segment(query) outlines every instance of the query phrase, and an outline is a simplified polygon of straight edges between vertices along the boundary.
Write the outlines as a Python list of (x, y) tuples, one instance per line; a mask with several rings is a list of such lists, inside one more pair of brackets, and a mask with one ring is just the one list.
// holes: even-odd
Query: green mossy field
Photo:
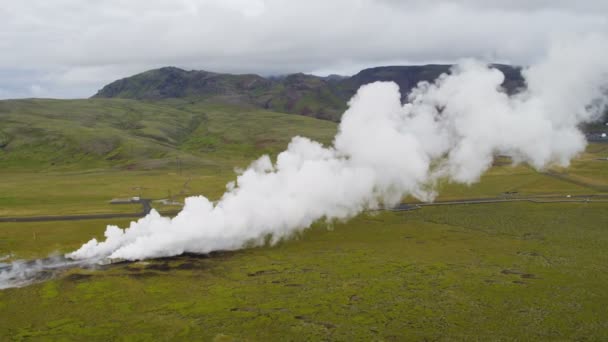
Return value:
[[(107, 341), (192, 340), (215, 341), (271, 341), (536, 340), (608, 340), (608, 202), (593, 196), (608, 194), (608, 154), (608, 144), (593, 144), (566, 169), (551, 169), (538, 172), (525, 165), (513, 166), (502, 158), (475, 186), (440, 184), (440, 200), (504, 197), (504, 192), (516, 192), (515, 197), (586, 197), (591, 200), (567, 203), (537, 203), (521, 202), (432, 206), (404, 212), (366, 212), (347, 222), (317, 222), (313, 227), (275, 245), (200, 256), (194, 255), (102, 266), (95, 269), (69, 269), (48, 280), (25, 287), (0, 290), (0, 341)], [(141, 197), (181, 201), (186, 196), (203, 194), (215, 200), (223, 193), (226, 183), (235, 178), (234, 167), (242, 167), (265, 152), (274, 156), (296, 135), (308, 136), (327, 144), (337, 129), (333, 123), (292, 115), (215, 104), (178, 101), (147, 102), (96, 99), (71, 101), (40, 100), (0, 101), (0, 178), (0, 217), (138, 212), (141, 206), (107, 204), (113, 198)], [(0, 262), (39, 258), (72, 251), (91, 238), (102, 238), (106, 224), (128, 225), (128, 219), (0, 223)], [(152, 203), (158, 210), (174, 210), (178, 208)]]
[[(509, 203), (505, 204), (434, 207), (403, 213), (364, 214), (349, 222), (328, 226), (322, 223), (294, 238), (274, 246), (215, 254), (208, 257), (187, 256), (107, 266), (97, 270), (71, 270), (50, 281), (0, 292), (0, 307), (3, 313), (0, 330), (6, 339), (129, 340), (286, 340), (470, 340), (602, 340), (606, 338), (608, 297), (606, 293), (608, 254), (606, 203), (550, 204)], [(80, 222), (35, 227), (55, 231), (54, 235), (39, 236), (42, 255), (51, 247), (68, 249), (78, 246), (77, 241), (102, 232), (102, 222)], [(14, 239), (25, 240), (32, 226), (23, 223), (23, 228), (0, 226), (1, 232), (14, 231)], [(20, 241), (14, 245), (22, 251), (37, 249), (36, 243)]]

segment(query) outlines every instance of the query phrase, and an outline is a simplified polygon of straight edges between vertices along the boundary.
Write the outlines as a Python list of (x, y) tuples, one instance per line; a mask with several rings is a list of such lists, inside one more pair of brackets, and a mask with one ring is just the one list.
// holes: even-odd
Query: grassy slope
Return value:
[(122, 168), (157, 168), (175, 163), (175, 157), (180, 158), (185, 166), (211, 167), (224, 165), (222, 161), (230, 160), (230, 165), (248, 160), (262, 153), (275, 153), (283, 149), (291, 136), (298, 134), (328, 142), (335, 131), (335, 123), (253, 109), (219, 104), (173, 100), (150, 102), (116, 99), (66, 100), (36, 100), (0, 101), (0, 129), (1, 135), (0, 162), (4, 169), (49, 170), (83, 169), (117, 167)]
[[(606, 339), (608, 297), (604, 293), (607, 272), (606, 204), (512, 204), (436, 207), (403, 213), (364, 214), (350, 222), (333, 224), (331, 231), (322, 222), (296, 238), (273, 247), (249, 249), (205, 259), (188, 257), (112, 266), (98, 271), (73, 270), (49, 282), (0, 292), (0, 339), (142, 340), (159, 339), (224, 339), (275, 340), (289, 335), (295, 340), (512, 339)], [(5, 167), (0, 172), (0, 215), (23, 215), (140, 209), (131, 207), (112, 207), (104, 203), (112, 197), (132, 196), (165, 197), (170, 190), (176, 196), (201, 193), (217, 198), (233, 175), (232, 166), (242, 166), (263, 152), (276, 153), (297, 133), (329, 142), (336, 128), (331, 123), (295, 116), (211, 104), (180, 102), (139, 103), (123, 100), (99, 100), (91, 101), (44, 101), (42, 105), (10, 110), (10, 122), (0, 121), (3, 129), (18, 126), (19, 116), (28, 111), (26, 125), (60, 132), (50, 137), (22, 134), (34, 143), (18, 145), (23, 159), (0, 159)], [(524, 166), (496, 166), (472, 188), (445, 183), (442, 187), (443, 198), (496, 196), (505, 191), (518, 191), (523, 194), (596, 193), (608, 185), (608, 162), (595, 159), (608, 156), (608, 146), (595, 144), (567, 170), (553, 170), (551, 177)], [(13, 252), (13, 258), (31, 258), (72, 250), (93, 236), (100, 238), (107, 223), (125, 226), (128, 220), (32, 223), (0, 223), (0, 257)], [(72, 141), (89, 141), (87, 134), (74, 134), (79, 128), (76, 124), (65, 130), (56, 115), (70, 116), (73, 110), (93, 117), (107, 113), (120, 117), (129, 106), (142, 111), (144, 128), (126, 129), (97, 122), (94, 132), (109, 132), (155, 153), (165, 153), (166, 163), (150, 163), (148, 155), (126, 154), (108, 160), (84, 151)], [(152, 114), (146, 124), (146, 112), (160, 113), (172, 131), (190, 131), (169, 142), (135, 133), (155, 126)], [(48, 160), (36, 142), (41, 138), (67, 141), (62, 150), (48, 150), (54, 157)], [(181, 124), (204, 112), (204, 119), (193, 130)], [(174, 156), (192, 161), (178, 174)], [(0, 115), (6, 115), (7, 102), (0, 102)], [(66, 157), (64, 151), (82, 151)], [(125, 151), (122, 139), (117, 148)]]
[(0, 101), (0, 130), (12, 138), (10, 143), (0, 150), (0, 216), (47, 215), (141, 210), (139, 206), (110, 206), (107, 201), (116, 197), (128, 197), (141, 195), (148, 198), (166, 198), (170, 194), (180, 199), (187, 195), (204, 193), (215, 198), (223, 192), (225, 184), (234, 177), (234, 167), (243, 167), (264, 153), (274, 155), (285, 148), (293, 135), (304, 135), (328, 144), (335, 132), (335, 123), (303, 117), (224, 105), (175, 101), (147, 103), (128, 100), (96, 99), (67, 101), (43, 100)]
[(20, 100), (0, 102), (1, 130), (11, 139), (0, 155), (0, 160), (5, 168), (46, 170), (52, 169), (105, 167), (127, 163), (136, 160), (171, 156), (171, 152), (192, 119), (192, 114), (129, 100), (114, 100), (110, 101), (90, 100), (63, 101), (57, 100)]

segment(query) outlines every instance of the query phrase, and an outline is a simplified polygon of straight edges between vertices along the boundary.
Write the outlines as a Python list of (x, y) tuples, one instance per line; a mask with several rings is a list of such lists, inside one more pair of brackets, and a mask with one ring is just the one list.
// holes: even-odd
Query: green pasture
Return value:
[[(185, 255), (171, 258), (101, 266), (95, 269), (70, 269), (49, 280), (24, 287), (0, 290), (0, 341), (109, 341), (192, 340), (215, 341), (274, 341), (533, 340), (608, 340), (608, 233), (608, 202), (591, 202), (539, 204), (524, 202), (426, 207), (406, 212), (366, 212), (347, 222), (321, 222), (276, 245), (220, 252), (207, 256)], [(243, 167), (264, 153), (276, 156), (294, 135), (304, 135), (328, 144), (337, 130), (334, 123), (305, 117), (215, 103), (172, 100), (153, 102), (112, 99), (85, 100), (34, 100), (0, 101), (0, 217), (139, 212), (141, 205), (109, 205), (110, 199), (135, 197), (182, 201), (184, 197), (201, 194), (216, 200), (224, 192), (226, 183), (235, 179), (234, 167)], [(600, 195), (608, 193), (608, 144), (592, 144), (567, 168), (533, 169), (526, 165), (512, 165), (502, 157), (474, 186), (444, 182), (438, 185), (439, 200), (486, 198)], [(128, 226), (129, 219), (0, 223), (0, 263), (70, 252), (93, 237), (102, 239), (106, 225)], [(152, 203), (160, 211), (180, 208)]]
[[(607, 338), (608, 296), (605, 292), (608, 270), (607, 203), (553, 204), (510, 203), (506, 204), (435, 207), (400, 213), (364, 214), (349, 222), (330, 225), (319, 223), (309, 230), (277, 245), (216, 254), (206, 258), (191, 256), (107, 266), (97, 270), (71, 270), (53, 280), (22, 288), (0, 291), (0, 302), (3, 318), (0, 322), (0, 335), (9, 340), (208, 340), (212, 341), (327, 340), (602, 340)], [(3, 242), (9, 235), (15, 240), (11, 245), (23, 255), (42, 256), (52, 250), (68, 251), (90, 236), (99, 236), (103, 229), (101, 221), (68, 224), (0, 226)], [(46, 228), (56, 234), (38, 235), (38, 242), (50, 247), (39, 248), (31, 239), (31, 231)]]

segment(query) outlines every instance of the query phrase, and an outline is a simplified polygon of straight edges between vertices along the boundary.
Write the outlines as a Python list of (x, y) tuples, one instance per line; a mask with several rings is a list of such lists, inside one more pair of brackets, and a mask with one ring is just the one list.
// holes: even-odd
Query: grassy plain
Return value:
[[(209, 257), (189, 256), (105, 266), (95, 270), (72, 269), (47, 282), (0, 291), (0, 340), (114, 340), (137, 341), (159, 340), (262, 341), (287, 340), (604, 340), (608, 338), (608, 296), (604, 290), (608, 280), (608, 202), (582, 203), (507, 203), (426, 207), (415, 211), (365, 213), (348, 222), (318, 223), (312, 228), (274, 246), (219, 253)], [(335, 130), (334, 124), (297, 116), (211, 104), (179, 102), (143, 103), (125, 100), (53, 101), (36, 106), (0, 102), (0, 115), (11, 114), (0, 126), (19, 144), (5, 147), (0, 158), (0, 217), (141, 210), (136, 206), (110, 206), (106, 202), (115, 197), (143, 196), (150, 198), (182, 197), (199, 193), (216, 199), (223, 191), (226, 182), (234, 178), (233, 166), (241, 167), (263, 152), (276, 155), (296, 133), (329, 142)], [(442, 183), (440, 199), (495, 197), (514, 190), (521, 196), (602, 194), (608, 185), (608, 160), (608, 144), (594, 144), (567, 169), (554, 169), (538, 172), (526, 166), (497, 165), (472, 187)], [(92, 237), (102, 237), (106, 224), (128, 225), (128, 219), (0, 224), (0, 257), (33, 258), (71, 251)], [(112, 151), (88, 152), (86, 135), (61, 130), (73, 110), (88, 114), (97, 127), (120, 138)], [(188, 134), (158, 133), (164, 140), (137, 133), (156, 125), (146, 112), (166, 113), (166, 125)], [(143, 112), (139, 126), (107, 125), (102, 114), (122, 111)], [(23, 133), (23, 127), (39, 125), (37, 129), (57, 132), (49, 138)], [(48, 124), (18, 117), (29, 110), (30, 117), (48, 117)], [(205, 120), (178, 128), (198, 113), (204, 113)], [(48, 139), (62, 143), (47, 151)]]
[[(255, 248), (203, 258), (190, 256), (111, 266), (98, 270), (73, 270), (54, 280), (18, 289), (0, 291), (0, 307), (3, 313), (0, 330), (6, 339), (25, 340), (61, 339), (78, 340), (173, 340), (178, 339), (223, 340), (416, 340), (468, 339), (481, 340), (602, 340), (606, 338), (608, 296), (605, 292), (608, 236), (605, 230), (608, 224), (606, 203), (552, 204), (511, 203), (488, 205), (437, 207), (402, 213), (365, 214), (347, 223), (334, 224), (330, 230), (323, 222), (295, 238), (273, 247)], [(50, 245), (74, 248), (79, 240), (101, 231), (101, 222), (48, 226), (57, 234), (38, 238), (47, 242), (39, 253), (47, 252)], [(26, 251), (37, 247), (25, 242), (31, 225), (23, 224), (23, 236), (15, 235), (16, 247)]]

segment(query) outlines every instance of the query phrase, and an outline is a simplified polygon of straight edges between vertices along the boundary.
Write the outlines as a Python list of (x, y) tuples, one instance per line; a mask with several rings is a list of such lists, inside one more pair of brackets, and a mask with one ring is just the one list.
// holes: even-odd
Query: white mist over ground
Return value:
[(424, 83), (412, 91), (407, 104), (401, 105), (399, 89), (395, 83), (380, 82), (363, 86), (349, 103), (332, 146), (327, 147), (303, 137), (294, 137), (286, 150), (279, 154), (274, 164), (268, 156), (261, 157), (227, 186), (227, 191), (216, 204), (201, 196), (187, 198), (183, 209), (174, 219), (162, 217), (155, 211), (124, 229), (108, 225), (104, 241), (91, 240), (66, 257), (79, 260), (120, 259), (133, 260), (178, 255), (185, 252), (204, 253), (219, 250), (233, 250), (253, 245), (276, 242), (306, 228), (319, 219), (344, 220), (352, 217), (364, 210), (395, 205), (407, 194), (428, 202), (435, 197), (434, 184), (441, 179), (470, 184), (478, 180), (497, 154), (512, 156), (515, 162), (525, 162), (540, 170), (552, 164), (567, 166), (572, 158), (585, 149), (586, 141), (578, 125), (598, 118), (606, 104), (605, 86), (608, 82), (608, 42), (604, 37), (588, 36), (572, 44), (558, 43), (549, 51), (545, 60), (524, 70), (528, 89), (509, 97), (500, 86), (504, 78), (502, 72), (475, 61), (464, 61), (432, 84)]
[[(43, 259), (39, 259), (28, 261), (22, 260), (18, 260), (11, 263), (6, 263), (0, 262), (0, 290), (16, 287), (22, 287), (37, 282), (46, 280), (67, 269), (76, 267), (89, 268), (96, 267), (97, 260), (71, 260), (59, 255), (54, 255)], [(0, 261), (4, 260), (0, 257)]]

